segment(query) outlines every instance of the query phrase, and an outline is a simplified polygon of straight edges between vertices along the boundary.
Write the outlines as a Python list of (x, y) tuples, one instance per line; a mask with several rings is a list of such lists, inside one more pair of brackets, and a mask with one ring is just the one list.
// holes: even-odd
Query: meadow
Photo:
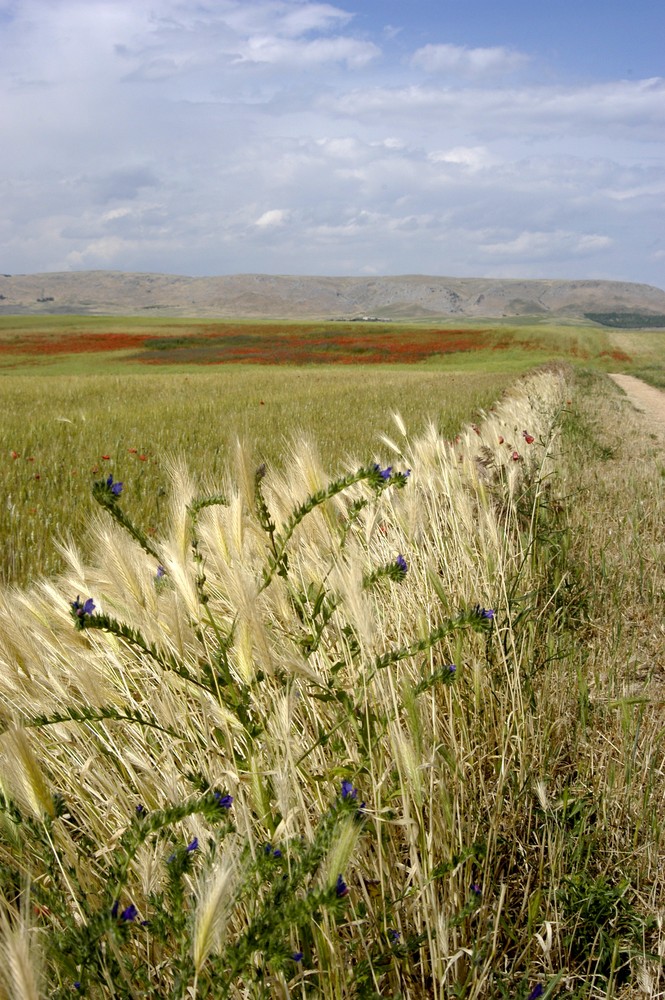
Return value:
[[(6, 578), (21, 583), (0, 592), (0, 997), (430, 998), (665, 997), (665, 745), (663, 741), (665, 580), (665, 470), (659, 445), (602, 370), (661, 365), (657, 335), (570, 327), (493, 328), (473, 350), (465, 346), (411, 363), (202, 367), (191, 359), (157, 370), (135, 358), (136, 344), (110, 355), (20, 354), (17, 334), (0, 387), (10, 422), (3, 476), (20, 511), (4, 524)], [(55, 527), (71, 540), (51, 551), (45, 542)], [(431, 332), (412, 328), (412, 344), (431, 344)], [(21, 534), (32, 515), (30, 542)]]

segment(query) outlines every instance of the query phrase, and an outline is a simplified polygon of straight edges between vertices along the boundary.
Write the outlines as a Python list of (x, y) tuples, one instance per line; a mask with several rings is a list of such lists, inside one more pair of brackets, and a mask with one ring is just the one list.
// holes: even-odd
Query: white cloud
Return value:
[(283, 38), (272, 36), (251, 36), (238, 50), (237, 62), (262, 63), (274, 65), (307, 66), (336, 62), (345, 63), (348, 67), (355, 68), (363, 67), (378, 56), (379, 48), (371, 42), (365, 42), (345, 37), (338, 37), (309, 40)]
[(262, 228), (270, 228), (284, 225), (288, 219), (290, 214), (288, 210), (280, 209), (274, 209), (264, 212), (255, 222), (255, 226)]
[(424, 86), (417, 84), (396, 88), (376, 87), (362, 90), (354, 89), (337, 96), (321, 98), (323, 106), (340, 115), (385, 121), (403, 121), (417, 114), (437, 115), (448, 124), (491, 134), (514, 135), (528, 130), (530, 135), (543, 136), (554, 129), (563, 134), (619, 132), (661, 142), (665, 123), (665, 78), (654, 78), (649, 80), (622, 81), (574, 86), (523, 86), (519, 88), (445, 87)]
[(433, 163), (440, 163), (457, 164), (470, 170), (476, 171), (491, 166), (496, 160), (484, 146), (469, 147), (465, 146), (459, 146), (448, 150), (438, 150), (428, 153), (428, 159)]
[(411, 58), (412, 65), (430, 74), (453, 74), (457, 77), (475, 77), (511, 73), (528, 63), (528, 57), (522, 53), (501, 47), (472, 48), (450, 44), (428, 44), (414, 52)]
[(564, 254), (582, 255), (611, 247), (614, 240), (607, 236), (596, 234), (583, 234), (572, 231), (555, 230), (542, 232), (523, 231), (508, 240), (480, 244), (479, 248), (482, 252), (495, 257), (513, 256), (520, 257), (541, 258)]

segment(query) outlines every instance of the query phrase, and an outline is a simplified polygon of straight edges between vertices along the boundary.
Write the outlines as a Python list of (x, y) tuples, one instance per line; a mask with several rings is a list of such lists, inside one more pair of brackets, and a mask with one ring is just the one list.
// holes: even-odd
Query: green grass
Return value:
[(4, 540), (0, 580), (26, 584), (30, 579), (57, 571), (62, 565), (56, 546), (57, 540), (84, 530), (91, 511), (90, 483), (108, 472), (125, 482), (129, 508), (138, 521), (155, 532), (162, 527), (164, 511), (163, 495), (169, 483), (164, 460), (173, 455), (183, 455), (194, 473), (205, 481), (220, 482), (234, 464), (237, 439), (243, 441), (255, 464), (282, 465), (294, 439), (302, 434), (311, 438), (329, 468), (341, 468), (350, 454), (366, 459), (387, 455), (379, 435), (393, 432), (392, 412), (400, 411), (411, 433), (420, 433), (431, 420), (439, 433), (449, 437), (493, 403), (510, 381), (510, 376), (487, 373), (456, 374), (389, 367), (288, 368), (234, 366), (181, 373), (145, 371), (139, 374), (4, 376), (0, 381), (0, 403), (4, 415), (0, 430), (0, 482), (4, 499), (0, 509), (0, 534)]

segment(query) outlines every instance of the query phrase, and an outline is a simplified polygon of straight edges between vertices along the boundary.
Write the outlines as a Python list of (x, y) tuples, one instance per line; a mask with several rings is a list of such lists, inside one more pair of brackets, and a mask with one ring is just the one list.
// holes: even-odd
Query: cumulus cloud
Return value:
[(240, 47), (237, 59), (242, 62), (295, 66), (309, 66), (336, 62), (340, 62), (355, 68), (364, 66), (379, 54), (379, 48), (371, 42), (364, 42), (351, 38), (337, 37), (309, 40), (282, 38), (271, 36), (252, 36)]
[(255, 225), (261, 228), (267, 228), (281, 226), (289, 219), (289, 211), (282, 209), (273, 209), (265, 212), (256, 220)]
[(528, 57), (522, 53), (501, 47), (472, 48), (450, 44), (427, 44), (414, 52), (411, 58), (412, 65), (430, 74), (443, 74), (467, 77), (478, 77), (511, 73), (528, 63)]
[(484, 146), (460, 146), (445, 150), (436, 150), (429, 153), (427, 158), (433, 163), (445, 163), (456, 164), (475, 171), (488, 167), (495, 162), (494, 158)]

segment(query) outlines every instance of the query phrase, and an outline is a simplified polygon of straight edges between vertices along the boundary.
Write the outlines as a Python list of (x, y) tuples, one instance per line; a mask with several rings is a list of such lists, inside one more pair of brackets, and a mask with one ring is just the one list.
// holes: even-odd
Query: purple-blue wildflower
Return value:
[(403, 575), (406, 575), (408, 569), (408, 565), (406, 560), (402, 554), (399, 554), (396, 559), (395, 562), (398, 569)]
[(134, 904), (130, 904), (129, 906), (120, 913), (120, 919), (124, 921), (129, 922), (133, 921), (136, 917), (138, 912)]
[(84, 603), (81, 603), (80, 596), (77, 596), (76, 600), (71, 603), (72, 611), (79, 619), (83, 619), (87, 615), (91, 615), (95, 609), (95, 605), (92, 598), (88, 598)]
[(122, 482), (114, 482), (112, 475), (109, 475), (106, 481), (106, 485), (114, 496), (118, 496), (122, 492), (123, 484)]
[(301, 962), (303, 957), (303, 953), (301, 951), (297, 951), (293, 953), (292, 954), (292, 960), (297, 963)]
[(477, 604), (474, 609), (475, 614), (479, 617), (483, 619), (492, 620), (495, 616), (495, 611), (492, 609), (486, 609)]
[(159, 564), (157, 568), (156, 574), (156, 578), (159, 579), (163, 578), (166, 574), (166, 571), (163, 565)]
[(481, 896), (482, 892), (480, 885), (476, 883), (473, 883), (470, 888), (472, 893), (477, 896)]
[(349, 893), (348, 887), (343, 878), (341, 874), (339, 874), (337, 879), (335, 887), (336, 894), (338, 898), (342, 898), (346, 897)]
[(81, 984), (79, 981), (75, 981), (73, 984), (73, 988), (77, 990), (80, 990), (81, 988)]
[(221, 791), (216, 790), (213, 793), (213, 797), (217, 805), (223, 808), (228, 809), (230, 808), (233, 802), (233, 798), (230, 794), (222, 795)]
[(456, 664), (452, 663), (448, 665), (448, 670), (450, 674), (455, 674), (457, 669)]
[(532, 990), (528, 996), (528, 1000), (537, 1000), (542, 996), (544, 992), (544, 988), (541, 984), (537, 984)]
[(138, 804), (135, 809), (136, 818), (140, 819), (146, 816), (146, 810), (143, 804)]
[(400, 932), (395, 929), (391, 928), (387, 931), (389, 939), (393, 944), (399, 942), (401, 936)]
[(198, 838), (194, 837), (191, 842), (187, 845), (186, 850), (187, 853), (191, 853), (198, 849), (199, 845)]
[(351, 799), (355, 800), (357, 797), (357, 789), (354, 788), (351, 781), (346, 780), (341, 781), (341, 795), (342, 799)]

